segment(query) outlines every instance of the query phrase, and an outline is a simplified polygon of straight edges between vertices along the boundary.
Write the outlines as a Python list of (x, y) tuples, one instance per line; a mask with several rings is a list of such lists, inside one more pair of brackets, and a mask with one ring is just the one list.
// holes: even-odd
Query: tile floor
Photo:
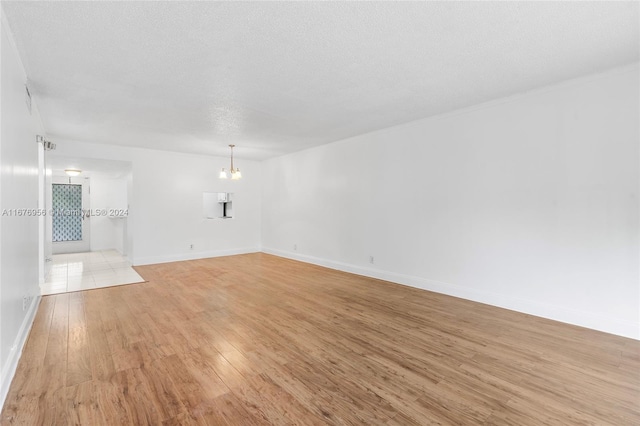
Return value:
[(142, 282), (146, 281), (131, 267), (130, 262), (115, 250), (93, 252), (64, 254), (53, 255), (52, 266), (41, 288), (42, 295), (47, 295), (121, 285)]

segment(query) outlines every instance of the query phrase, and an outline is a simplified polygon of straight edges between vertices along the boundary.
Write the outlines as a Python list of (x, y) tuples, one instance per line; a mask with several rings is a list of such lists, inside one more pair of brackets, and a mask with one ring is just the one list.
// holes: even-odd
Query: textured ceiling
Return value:
[(132, 162), (123, 161), (100, 159), (83, 158), (79, 157), (68, 157), (59, 155), (54, 151), (49, 151), (47, 157), (47, 167), (51, 169), (53, 176), (66, 176), (64, 169), (78, 169), (82, 171), (81, 177), (100, 177), (112, 179), (125, 177), (132, 169)]
[(365, 2), (1, 2), (26, 69), (48, 135), (53, 141), (72, 140), (146, 147), (185, 152), (228, 155), (227, 143), (237, 143), (236, 156), (243, 158), (262, 159), (460, 108), (639, 60), (638, 2)]

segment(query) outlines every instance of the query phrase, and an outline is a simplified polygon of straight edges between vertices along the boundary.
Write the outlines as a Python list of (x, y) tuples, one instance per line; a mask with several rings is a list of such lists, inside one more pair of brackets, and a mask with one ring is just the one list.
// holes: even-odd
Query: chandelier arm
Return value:
[[(239, 169), (235, 169), (234, 165), (233, 152), (233, 148), (236, 146), (233, 144), (229, 144), (230, 150), (230, 162), (231, 168), (230, 166), (231, 179), (232, 179), (236, 180), (241, 178), (242, 177), (240, 172)], [(220, 171), (219, 178), (221, 179), (227, 179), (228, 177), (224, 168)]]

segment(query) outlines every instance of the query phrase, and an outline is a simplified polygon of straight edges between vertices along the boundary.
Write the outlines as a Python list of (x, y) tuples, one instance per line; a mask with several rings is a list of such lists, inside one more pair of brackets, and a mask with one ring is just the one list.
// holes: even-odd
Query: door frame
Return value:
[[(90, 181), (89, 177), (73, 177), (53, 176), (49, 190), (52, 194), (52, 189), (54, 184), (69, 184), (82, 186), (82, 240), (78, 241), (70, 241), (56, 242), (52, 241), (52, 254), (77, 253), (90, 251), (90, 220), (91, 216), (90, 211)], [(53, 224), (53, 216), (51, 220)]]

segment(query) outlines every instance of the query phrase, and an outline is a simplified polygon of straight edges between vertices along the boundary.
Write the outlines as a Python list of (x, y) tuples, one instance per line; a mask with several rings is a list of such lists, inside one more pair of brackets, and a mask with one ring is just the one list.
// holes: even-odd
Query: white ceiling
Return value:
[(639, 11), (637, 2), (236, 2), (1, 2), (22, 58), (49, 137), (54, 142), (74, 140), (146, 147), (185, 152), (228, 155), (227, 143), (238, 144), (235, 154), (240, 158), (263, 159), (479, 103), (639, 60)]

